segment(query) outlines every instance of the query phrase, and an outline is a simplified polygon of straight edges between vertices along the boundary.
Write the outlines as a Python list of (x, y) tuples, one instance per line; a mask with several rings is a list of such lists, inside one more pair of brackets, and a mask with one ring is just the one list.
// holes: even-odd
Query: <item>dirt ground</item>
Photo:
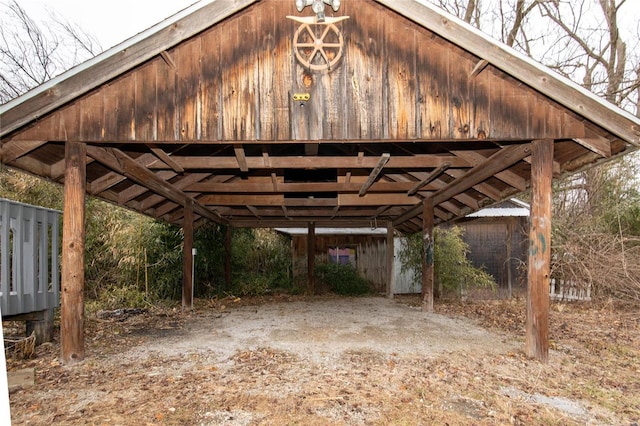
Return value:
[(552, 304), (551, 320), (552, 349), (547, 366), (524, 358), (524, 302), (514, 301), (436, 304), (436, 314), (421, 313), (415, 298), (280, 297), (199, 301), (195, 312), (185, 313), (170, 309), (157, 309), (124, 319), (100, 319), (88, 314), (86, 332), (86, 360), (74, 366), (60, 366), (58, 341), (40, 346), (33, 360), (8, 359), (9, 370), (36, 367), (36, 386), (11, 392), (12, 425), (432, 425), (532, 425), (634, 425), (640, 420), (640, 312), (608, 306)]

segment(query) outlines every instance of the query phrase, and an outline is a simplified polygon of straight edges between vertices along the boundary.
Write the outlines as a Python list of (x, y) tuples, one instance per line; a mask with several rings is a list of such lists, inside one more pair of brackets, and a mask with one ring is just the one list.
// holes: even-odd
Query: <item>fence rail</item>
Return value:
[(59, 261), (59, 221), (61, 212), (32, 206), (0, 198), (0, 305), (3, 316), (12, 316), (51, 309), (59, 305), (60, 274)]
[(551, 300), (574, 301), (591, 301), (591, 284), (585, 284), (553, 278), (550, 281), (550, 296)]

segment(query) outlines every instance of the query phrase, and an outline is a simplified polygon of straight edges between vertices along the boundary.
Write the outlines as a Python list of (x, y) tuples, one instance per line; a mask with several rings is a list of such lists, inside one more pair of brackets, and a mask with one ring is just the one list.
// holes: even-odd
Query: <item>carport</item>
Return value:
[(308, 227), (310, 237), (316, 227), (357, 227), (383, 223), (390, 233), (424, 231), (426, 254), (423, 264), (423, 309), (433, 310), (432, 227), (525, 192), (531, 192), (531, 213), (526, 340), (526, 355), (545, 361), (548, 356), (548, 317), (552, 179), (628, 153), (640, 146), (640, 120), (421, 0), (344, 0), (337, 10), (322, 4), (326, 18), (308, 8), (298, 11), (295, 0), (216, 0), (201, 2), (0, 107), (2, 164), (65, 185), (62, 269), (61, 358), (67, 364), (84, 358), (83, 311), (84, 194), (88, 194), (184, 228), (184, 266), (183, 305), (191, 307), (191, 254), (194, 227), (205, 220), (236, 227)]

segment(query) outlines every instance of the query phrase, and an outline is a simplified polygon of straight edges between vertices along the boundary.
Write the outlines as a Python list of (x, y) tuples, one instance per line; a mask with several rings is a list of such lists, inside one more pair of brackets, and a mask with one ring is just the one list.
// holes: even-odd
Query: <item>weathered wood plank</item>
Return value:
[(443, 138), (450, 137), (450, 110), (449, 106), (450, 100), (449, 61), (449, 54), (447, 48), (440, 39), (428, 31), (421, 29), (421, 34), (424, 39), (416, 59), (417, 63), (417, 84), (418, 96), (417, 115), (418, 137), (427, 139), (432, 138)]
[(261, 36), (261, 49), (257, 52), (257, 69), (256, 76), (257, 80), (256, 113), (256, 124), (255, 129), (256, 139), (274, 139), (276, 134), (276, 109), (278, 104), (274, 91), (281, 82), (276, 80), (276, 68), (278, 56), (279, 41), (275, 35), (277, 23), (275, 19), (282, 20), (284, 15), (278, 13), (281, 6), (277, 3), (266, 3), (255, 19), (256, 28), (260, 28)]
[(386, 31), (394, 44), (401, 39), (403, 44), (403, 49), (392, 49), (388, 47), (386, 52), (388, 72), (388, 88), (387, 99), (383, 100), (388, 106), (389, 138), (417, 138), (416, 127), (416, 77), (417, 73), (415, 61), (416, 43), (416, 32), (412, 26), (398, 22), (398, 24), (387, 27)]
[(111, 87), (110, 94), (105, 103), (105, 134), (114, 136), (113, 139), (123, 141), (136, 140), (135, 125), (135, 74), (127, 74), (115, 81)]
[(448, 46), (448, 51), (450, 82), (449, 89), (451, 93), (450, 107), (451, 113), (450, 123), (451, 127), (449, 133), (452, 137), (462, 139), (475, 137), (474, 130), (475, 124), (471, 120), (471, 111), (473, 107), (474, 100), (471, 96), (471, 83), (467, 76), (472, 72), (473, 60), (466, 52), (459, 51), (457, 47)]
[[(155, 96), (157, 100), (156, 111), (156, 135), (155, 141), (169, 140), (180, 141), (179, 134), (176, 86), (177, 72), (177, 68), (168, 65), (164, 63), (159, 63), (156, 70), (157, 91)], [(171, 50), (166, 53), (173, 56), (175, 51)]]
[(221, 118), (222, 100), (223, 95), (221, 88), (222, 83), (221, 79), (223, 64), (220, 59), (221, 57), (220, 48), (224, 43), (228, 43), (228, 38), (224, 31), (227, 24), (220, 24), (220, 25), (205, 32), (200, 36), (201, 42), (201, 78), (200, 85), (202, 109), (201, 134), (201, 139), (208, 140), (217, 140), (222, 139), (222, 122)]
[(157, 139), (157, 111), (158, 103), (157, 94), (159, 90), (163, 90), (163, 88), (158, 89), (156, 80), (158, 72), (157, 66), (167, 66), (159, 60), (155, 60), (145, 64), (134, 73), (135, 79), (135, 136), (137, 140), (145, 140), (152, 141)]
[[(475, 75), (470, 82), (471, 109), (470, 113), (471, 127), (469, 137), (475, 138), (482, 140), (492, 136), (490, 133), (491, 112), (491, 104), (490, 95), (492, 82), (495, 80), (489, 71), (484, 71)], [(477, 65), (482, 65), (488, 61), (480, 60)]]
[(79, 130), (80, 138), (85, 140), (102, 139), (104, 131), (107, 131), (104, 127), (105, 111), (104, 106), (104, 92), (99, 90), (88, 95), (81, 101)]
[(187, 41), (179, 46), (175, 51), (174, 58), (176, 62), (176, 97), (177, 117), (180, 135), (180, 139), (186, 141), (200, 140), (201, 132), (202, 102), (200, 88), (200, 62), (201, 50), (200, 48), (201, 38), (198, 37)]
[(579, 144), (588, 149), (600, 155), (605, 158), (609, 158), (612, 154), (611, 149), (611, 145), (609, 141), (603, 138), (577, 138), (573, 140)]
[(385, 45), (384, 27), (385, 21), (382, 15), (384, 9), (378, 5), (372, 4), (366, 7), (358, 7), (362, 5), (354, 2), (346, 2), (342, 5), (345, 16), (352, 16), (349, 20), (343, 22), (342, 26), (345, 39), (345, 60), (341, 66), (346, 67), (346, 74), (344, 79), (345, 109), (343, 118), (347, 133), (347, 138), (359, 139), (364, 138), (382, 138), (384, 133), (383, 100), (383, 93), (387, 84), (382, 84), (384, 71)]

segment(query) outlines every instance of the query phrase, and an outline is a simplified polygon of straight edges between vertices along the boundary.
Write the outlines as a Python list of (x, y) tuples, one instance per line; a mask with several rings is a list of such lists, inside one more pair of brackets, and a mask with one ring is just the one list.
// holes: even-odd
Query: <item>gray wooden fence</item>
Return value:
[(3, 317), (47, 310), (59, 306), (60, 273), (59, 262), (59, 225), (61, 212), (32, 206), (0, 198), (0, 293), (1, 311)]

